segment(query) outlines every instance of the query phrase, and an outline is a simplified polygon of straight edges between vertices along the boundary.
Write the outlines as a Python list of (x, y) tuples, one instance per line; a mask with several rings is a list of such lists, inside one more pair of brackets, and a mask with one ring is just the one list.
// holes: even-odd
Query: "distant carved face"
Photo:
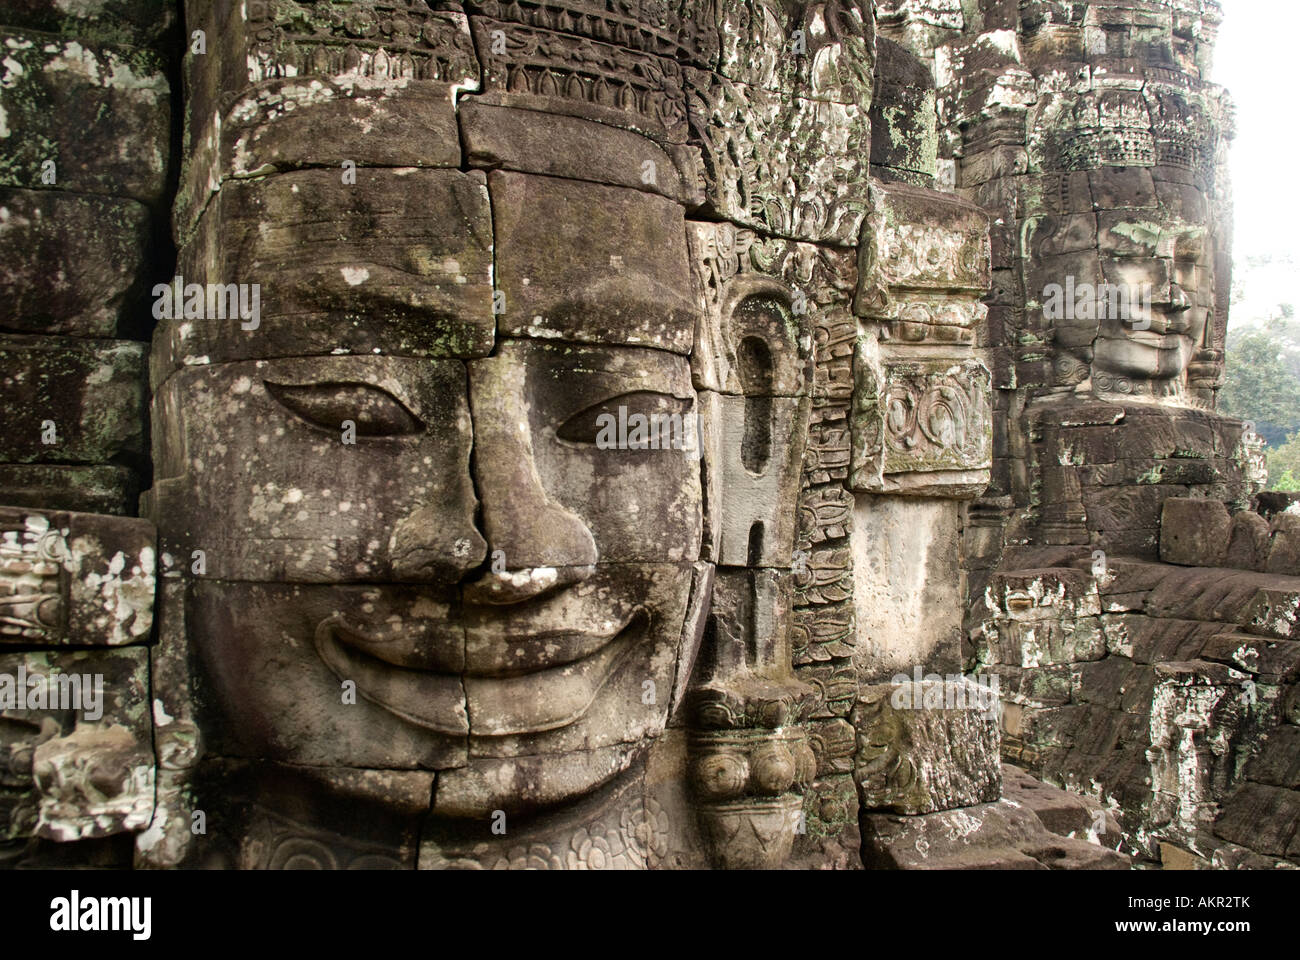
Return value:
[(1093, 181), (1114, 176), (1116, 193), (1126, 192), (1128, 203), (1098, 212), (1032, 220), (1026, 285), (1038, 295), (1057, 350), (1055, 365), (1059, 384), (1087, 384), (1097, 395), (1177, 401), (1186, 395), (1188, 369), (1197, 353), (1207, 348), (1207, 327), (1214, 303), (1213, 243), (1202, 202), (1185, 185), (1153, 181), (1147, 169), (1092, 172)]
[[(683, 427), (684, 449), (610, 449), (601, 427), (642, 417), (688, 425), (697, 409), (686, 350), (693, 331), (681, 208), (630, 190), (629, 210), (594, 209), (620, 191), (511, 175), (495, 195), (499, 231), (517, 187), (534, 213), (551, 199), (568, 213), (529, 217), (532, 237), (497, 236), (499, 277), (509, 303), (491, 357), (433, 359), (377, 355), (291, 357), (186, 366), (166, 380), (156, 400), (170, 475), (159, 479), (161, 509), (183, 512), (186, 546), (205, 551), (207, 570), (190, 585), (187, 617), (221, 720), (210, 725), (235, 753), (315, 766), (438, 770), (435, 812), (468, 817), (571, 799), (615, 775), (663, 729), (679, 676), (692, 660), (706, 568), (698, 563), (702, 523), (701, 467), (693, 425)], [(574, 258), (552, 276), (533, 275), (512, 253), (551, 243)], [(677, 251), (635, 218), (671, 220), (676, 209)], [(508, 335), (548, 324), (563, 325), (565, 339)], [(622, 235), (604, 228), (602, 216), (631, 225)], [(621, 251), (614, 272), (602, 245)]]
[[(1109, 221), (1109, 235), (1102, 233), (1102, 253), (1108, 300), (1099, 302), (1100, 325), (1094, 351), (1093, 376), (1095, 388), (1104, 393), (1147, 393), (1157, 397), (1178, 395), (1195, 352), (1204, 345), (1207, 325), (1213, 302), (1213, 261), (1208, 251), (1209, 235), (1206, 220), (1188, 220), (1168, 210), (1152, 221), (1148, 212), (1134, 211)], [(1122, 297), (1129, 296), (1129, 308), (1124, 310)]]
[(1214, 188), (1204, 181), (1219, 137), (1195, 82), (1166, 89), (1151, 79), (1145, 92), (1102, 83), (1100, 90), (1046, 99), (1030, 139), (1031, 163), (1043, 171), (1044, 194), (1031, 202), (1026, 218), (1026, 283), (1029, 300), (1040, 300), (1057, 352), (1054, 358), (1057, 385), (1087, 389), (1106, 397), (1182, 402), (1189, 396), (1188, 372), (1197, 354), (1210, 351), (1206, 328), (1214, 305), (1215, 234), (1209, 201)]

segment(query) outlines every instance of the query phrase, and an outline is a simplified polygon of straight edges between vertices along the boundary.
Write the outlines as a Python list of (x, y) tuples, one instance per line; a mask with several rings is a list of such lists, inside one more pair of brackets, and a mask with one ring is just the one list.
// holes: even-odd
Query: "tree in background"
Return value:
[(1294, 310), (1288, 303), (1261, 327), (1247, 327), (1229, 335), (1226, 352), (1227, 380), (1220, 393), (1218, 409), (1225, 414), (1255, 423), (1256, 432), (1266, 440), (1270, 490), (1300, 491), (1300, 323), (1294, 318)]
[(1267, 449), (1267, 463), (1270, 483), (1269, 489), (1287, 492), (1300, 492), (1300, 434), (1293, 434), (1286, 443), (1276, 448)]
[(1220, 393), (1219, 409), (1227, 415), (1255, 422), (1256, 430), (1274, 448), (1281, 448), (1293, 434), (1300, 432), (1300, 379), (1289, 355), (1297, 352), (1294, 344), (1278, 336), (1274, 324), (1268, 329), (1247, 329), (1230, 339), (1226, 353), (1227, 381)]

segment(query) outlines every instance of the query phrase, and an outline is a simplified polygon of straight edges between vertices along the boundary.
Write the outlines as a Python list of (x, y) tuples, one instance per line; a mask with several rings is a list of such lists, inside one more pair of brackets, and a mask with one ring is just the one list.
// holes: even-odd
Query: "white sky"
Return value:
[[(1293, 37), (1300, 0), (1222, 0), (1224, 15), (1212, 79), (1228, 88), (1236, 105), (1237, 133), (1230, 158), (1235, 214), (1234, 250), (1246, 302), (1234, 305), (1230, 318), (1234, 326), (1255, 321), (1275, 303), (1300, 301), (1295, 282), (1300, 262), (1300, 189), (1289, 171), (1300, 159), (1300, 92), (1294, 80), (1300, 59)], [(1275, 268), (1247, 272), (1240, 269), (1247, 256), (1272, 256)]]

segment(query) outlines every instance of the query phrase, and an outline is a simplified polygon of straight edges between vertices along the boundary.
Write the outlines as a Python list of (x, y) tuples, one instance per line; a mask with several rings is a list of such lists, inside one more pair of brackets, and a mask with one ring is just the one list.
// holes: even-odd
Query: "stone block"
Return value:
[(1274, 857), (1295, 856), (1300, 850), (1294, 842), (1300, 820), (1300, 791), (1246, 781), (1223, 804), (1222, 811), (1214, 822), (1213, 830), (1218, 837), (1261, 854)]
[(1300, 727), (1289, 724), (1284, 724), (1269, 732), (1245, 774), (1251, 781), (1292, 790), (1300, 790)]
[(1016, 766), (1003, 763), (1003, 798), (1017, 802), (1032, 810), (1048, 831), (1061, 836), (1096, 843), (1113, 850), (1117, 848), (1122, 839), (1119, 823), (1114, 814), (1096, 799), (1062, 789), (1035, 779)]
[(690, 68), (673, 58), (575, 35), (571, 32), (474, 16), (469, 23), (483, 60), (483, 101), (546, 111), (552, 113), (581, 117), (640, 132), (662, 142), (684, 143), (687, 133), (684, 75)]
[(58, 0), (10, 0), (3, 15), (4, 24), (52, 33), (61, 33), (77, 39), (92, 35), (106, 42), (156, 46), (177, 22), (176, 0), (82, 0), (74, 5)]
[(1160, 541), (1160, 558), (1163, 562), (1188, 566), (1219, 567), (1224, 565), (1231, 537), (1232, 523), (1225, 505), (1218, 501), (1172, 497), (1163, 502), (1161, 510)]
[(143, 332), (144, 277), (150, 230), (148, 209), (137, 201), (59, 191), (0, 188), (0, 319), (0, 330), (17, 333), (109, 338), (138, 329)]
[(55, 189), (133, 198), (149, 205), (163, 201), (170, 150), (170, 89), (160, 57), (135, 48), (83, 44), (75, 39), (8, 31), (0, 34), (6, 57), (5, 82), (0, 85), (0, 108), (5, 136), (0, 139), (0, 185), (33, 189)]
[(7, 505), (133, 517), (137, 512), (140, 483), (137, 474), (126, 467), (106, 465), (20, 464), (16, 465), (0, 465), (0, 502)]
[(0, 461), (14, 463), (104, 464), (122, 457), (137, 457), (144, 453), (146, 421), (144, 356), (146, 345), (130, 341), (15, 335), (0, 335), (0, 441)]
[(851, 718), (858, 734), (854, 768), (862, 809), (922, 814), (997, 800), (1001, 792), (1000, 743), (996, 689), (968, 681), (937, 681), (879, 684), (861, 690)]
[(0, 605), (5, 613), (0, 620), (0, 646), (112, 646), (148, 640), (153, 622), (155, 583), (155, 534), (152, 524), (142, 519), (0, 507)]
[(342, 164), (348, 160), (357, 167), (458, 167), (461, 157), (455, 113), (456, 94), (479, 89), (480, 68), (464, 12), (405, 4), (399, 17), (381, 3), (349, 4), (347, 14), (294, 0), (273, 3), (189, 4), (186, 29), (205, 31), (207, 51), (186, 57), (187, 117), (183, 150), (186, 161), (172, 217), (178, 237), (187, 238), (214, 193), (228, 180), (319, 164), (333, 168), (334, 181), (342, 183)]
[(861, 349), (854, 362), (855, 383), (852, 416), (853, 459), (850, 486), (855, 492), (875, 492), (902, 495), (969, 499), (982, 493), (988, 485), (992, 456), (991, 374), (981, 361), (971, 359), (886, 361), (882, 366), (872, 361)]
[[(494, 341), (491, 216), (482, 172), (404, 169), (358, 169), (355, 184), (344, 184), (335, 170), (306, 170), (227, 184), (207, 209), (196, 234), (182, 249), (178, 265), (182, 291), (155, 289), (155, 316), (161, 320), (152, 364), (155, 387), (174, 367), (246, 359), (352, 354), (440, 357), (486, 356)], [(237, 291), (244, 314), (234, 309), (228, 295)], [(160, 314), (169, 303), (172, 311), (166, 320)]]
[(465, 144), (467, 163), (477, 168), (500, 169), (624, 187), (657, 194), (681, 203), (696, 203), (696, 185), (687, 181), (667, 147), (679, 151), (636, 132), (581, 118), (489, 104), (468, 96), (461, 103), (458, 114)]
[(698, 311), (693, 302), (682, 207), (659, 196), (602, 185), (494, 170), (489, 177), (495, 235), (498, 284), (505, 297), (504, 311), (497, 321), (500, 336), (550, 338), (590, 344), (643, 345), (683, 354), (690, 353)]
[(1300, 678), (1300, 641), (1268, 638), (1242, 633), (1225, 633), (1214, 637), (1205, 643), (1200, 653), (1203, 659), (1225, 663), (1252, 674), (1259, 683), (1273, 684), (1290, 683)]

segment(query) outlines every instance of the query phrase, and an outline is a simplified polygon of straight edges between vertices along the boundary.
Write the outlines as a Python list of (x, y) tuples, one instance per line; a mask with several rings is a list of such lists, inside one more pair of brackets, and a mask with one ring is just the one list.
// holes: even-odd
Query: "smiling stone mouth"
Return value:
[[(443, 621), (407, 623), (402, 629), (368, 634), (349, 626), (337, 615), (319, 623), (313, 643), (322, 661), (341, 682), (352, 681), (359, 696), (416, 726), (446, 735), (504, 736), (538, 733), (570, 725), (583, 717), (605, 684), (617, 673), (647, 633), (650, 616), (639, 607), (618, 630), (607, 636), (550, 632), (504, 640), (511, 644), (555, 651), (543, 665), (526, 672), (499, 669), (476, 673), (441, 670), (451, 657), (447, 654), (427, 656), (438, 644), (430, 642), (440, 635), (445, 640), (450, 625)], [(419, 669), (412, 665), (417, 661), (434, 669)]]

